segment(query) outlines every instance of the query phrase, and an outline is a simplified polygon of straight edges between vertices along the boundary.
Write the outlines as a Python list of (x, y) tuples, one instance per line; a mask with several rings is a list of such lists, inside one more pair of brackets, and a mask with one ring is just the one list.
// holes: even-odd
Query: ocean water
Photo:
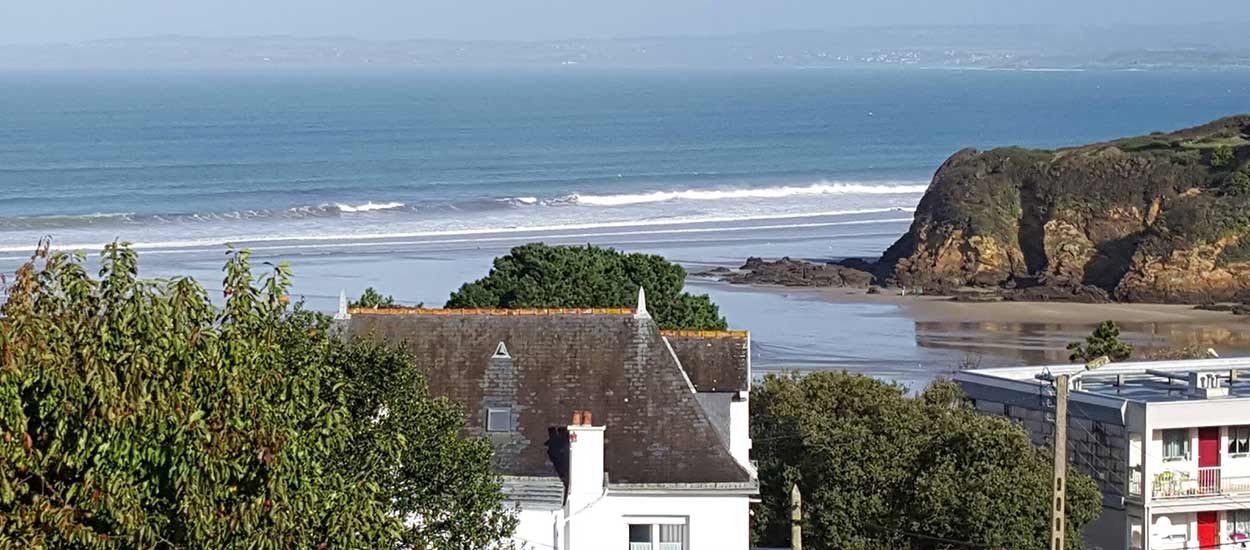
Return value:
[[(356, 294), (367, 285), (378, 286), (405, 301), (438, 304), (461, 282), (484, 274), (492, 257), (519, 242), (598, 243), (663, 254), (689, 265), (733, 265), (749, 255), (819, 258), (876, 255), (900, 235), (936, 167), (959, 148), (1010, 145), (1054, 147), (1189, 126), (1250, 109), (1250, 72), (1031, 72), (911, 70), (633, 71), (572, 70), (536, 71), (409, 71), (174, 73), (0, 73), (0, 272), (11, 272), (43, 236), (59, 247), (93, 251), (114, 238), (134, 242), (147, 275), (189, 273), (214, 286), (226, 247), (253, 247), (262, 261), (292, 261), (297, 275), (296, 289), (314, 308), (331, 309), (340, 288)], [(714, 289), (734, 324), (768, 333), (787, 322), (787, 309), (802, 309), (806, 319), (879, 319), (890, 312), (813, 311), (807, 302), (744, 297)], [(776, 333), (760, 347), (781, 363), (796, 357), (786, 349), (863, 361), (898, 330), (878, 322), (885, 334), (856, 350), (825, 350)], [(890, 364), (909, 365), (932, 356), (919, 344)]]

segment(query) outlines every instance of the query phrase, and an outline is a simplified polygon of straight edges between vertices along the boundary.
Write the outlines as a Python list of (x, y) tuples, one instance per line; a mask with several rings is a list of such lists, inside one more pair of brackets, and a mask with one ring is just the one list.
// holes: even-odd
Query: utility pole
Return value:
[(790, 496), (791, 502), (791, 546), (792, 550), (802, 550), (802, 511), (801, 494), (796, 482), (792, 487)]
[(1058, 375), (1054, 377), (1056, 403), (1055, 407), (1054, 454), (1053, 489), (1052, 542), (1051, 550), (1065, 550), (1065, 493), (1067, 457), (1066, 452), (1067, 428), (1067, 411), (1069, 388), (1069, 375)]

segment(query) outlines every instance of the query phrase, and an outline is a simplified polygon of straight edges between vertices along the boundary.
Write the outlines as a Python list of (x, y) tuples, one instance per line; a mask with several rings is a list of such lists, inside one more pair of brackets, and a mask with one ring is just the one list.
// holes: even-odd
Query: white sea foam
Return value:
[[(495, 235), (512, 235), (529, 233), (542, 234), (564, 231), (588, 231), (606, 229), (656, 227), (779, 220), (785, 220), (885, 213), (912, 213), (914, 208), (889, 207), (815, 212), (734, 216), (697, 216), (674, 218), (501, 227), (487, 227), (456, 229), (439, 229), (403, 232), (273, 236), (232, 236), (200, 239), (136, 242), (131, 245), (137, 250), (172, 251), (229, 246), (255, 247), (261, 244), (291, 243), (276, 247), (306, 248), (292, 243), (341, 243), (345, 241), (357, 241), (364, 245), (375, 244), (388, 240), (407, 238), (432, 238)], [(54, 244), (53, 248), (59, 250), (93, 250), (102, 248), (105, 242), (94, 243)], [(833, 224), (857, 224), (908, 221), (905, 217), (882, 219), (840, 221)], [(17, 246), (0, 246), (0, 253), (27, 252), (32, 249), (29, 245)], [(673, 228), (665, 232), (682, 232), (690, 230)], [(728, 230), (721, 228), (706, 228), (710, 231)], [(804, 227), (804, 224), (796, 224), (792, 227)]]
[(375, 203), (371, 201), (357, 205), (353, 205), (337, 203), (333, 205), (341, 212), (346, 213), (357, 213), (388, 210), (403, 208), (406, 204), (399, 202), (395, 202)]
[(830, 195), (868, 195), (921, 194), (927, 189), (927, 184), (911, 182), (872, 184), (841, 182), (823, 182), (804, 186), (786, 186), (732, 189), (694, 189), (670, 191), (661, 191), (633, 194), (597, 195), (573, 194), (558, 200), (558, 202), (590, 206), (618, 206), (679, 200), (703, 201), (737, 199), (775, 199), (799, 196)]

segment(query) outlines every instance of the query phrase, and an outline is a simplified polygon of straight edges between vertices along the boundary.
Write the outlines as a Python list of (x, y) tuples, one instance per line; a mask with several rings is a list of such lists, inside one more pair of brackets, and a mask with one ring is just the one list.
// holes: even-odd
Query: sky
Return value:
[(1103, 25), (1181, 23), (1250, 20), (1250, 2), (1243, 0), (1003, 0), (430, 0), (0, 0), (0, 43), (47, 43), (174, 34), (217, 37), (270, 35), (339, 36), (384, 40), (413, 38), (546, 40), (551, 39), (726, 34), (796, 29), (823, 29), (850, 26), (912, 24), (1070, 24)]

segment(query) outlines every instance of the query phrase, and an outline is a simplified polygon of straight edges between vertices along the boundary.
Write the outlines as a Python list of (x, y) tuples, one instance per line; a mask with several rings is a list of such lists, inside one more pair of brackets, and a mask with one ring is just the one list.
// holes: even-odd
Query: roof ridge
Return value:
[(348, 308), (348, 313), (352, 315), (386, 315), (399, 316), (403, 315), (446, 316), (522, 316), (601, 315), (633, 315), (636, 311), (631, 308), (517, 308), (513, 309), (505, 308), (454, 308), (450, 309), (415, 307), (373, 308), (357, 308)]
[(749, 338), (749, 331), (743, 330), (700, 330), (678, 329), (666, 329), (661, 331), (661, 335), (667, 337), (683, 337), (706, 338)]

